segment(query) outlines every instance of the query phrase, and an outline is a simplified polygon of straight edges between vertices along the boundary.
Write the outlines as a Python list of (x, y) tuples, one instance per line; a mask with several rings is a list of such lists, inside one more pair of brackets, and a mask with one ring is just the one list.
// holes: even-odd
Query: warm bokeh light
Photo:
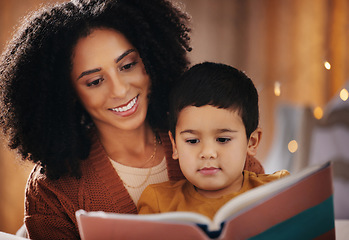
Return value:
[(317, 107), (313, 110), (313, 114), (315, 118), (319, 120), (320, 119), (323, 117), (323, 111), (321, 107)]
[(296, 140), (291, 140), (293, 141), (290, 141), (288, 145), (288, 149), (291, 153), (295, 153), (298, 149), (298, 144)]
[(324, 63), (324, 67), (328, 70), (332, 69), (331, 68), (331, 64), (327, 61), (325, 62)]
[(280, 96), (281, 94), (281, 83), (279, 82), (275, 82), (274, 85), (274, 92), (275, 96)]
[(340, 92), (340, 97), (343, 101), (347, 101), (349, 96), (348, 90), (344, 88), (344, 90), (343, 88)]

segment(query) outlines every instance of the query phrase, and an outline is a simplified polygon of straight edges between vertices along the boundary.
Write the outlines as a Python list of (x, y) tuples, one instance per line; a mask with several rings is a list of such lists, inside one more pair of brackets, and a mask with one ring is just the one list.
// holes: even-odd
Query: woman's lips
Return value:
[(111, 110), (115, 112), (124, 112), (130, 110), (136, 103), (138, 98), (138, 94), (136, 97), (131, 100), (126, 104), (119, 107), (113, 108), (109, 110)]
[(120, 116), (128, 116), (132, 114), (136, 111), (139, 104), (138, 100), (139, 96), (138, 94), (137, 96), (124, 105), (117, 107), (109, 109), (110, 110), (114, 113)]
[(199, 172), (204, 175), (213, 175), (217, 173), (221, 170), (220, 168), (210, 167), (209, 168), (205, 168), (199, 169)]

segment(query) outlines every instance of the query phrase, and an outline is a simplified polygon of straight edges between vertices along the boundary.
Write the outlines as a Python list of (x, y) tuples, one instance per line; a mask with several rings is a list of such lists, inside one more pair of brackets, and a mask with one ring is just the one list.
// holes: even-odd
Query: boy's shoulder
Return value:
[(177, 181), (168, 181), (160, 183), (155, 184), (151, 184), (146, 188), (150, 188), (153, 189), (157, 191), (170, 190), (174, 190), (179, 189), (185, 186), (187, 182), (186, 178), (181, 180)]
[(284, 170), (282, 170), (275, 172), (272, 174), (270, 175), (278, 176), (280, 178), (291, 174), (290, 173), (288, 170), (282, 169)]
[(149, 210), (149, 206), (157, 203), (168, 202), (168, 200), (183, 195), (186, 190), (190, 185), (190, 184), (187, 180), (183, 179), (178, 181), (169, 181), (161, 183), (153, 184), (148, 185), (143, 192), (138, 202), (138, 210), (142, 209), (142, 213), (149, 212), (149, 211), (153, 213), (159, 211), (154, 209), (159, 209), (159, 206), (152, 206), (151, 210)]
[(252, 181), (256, 182), (265, 183), (273, 181), (284, 177), (290, 175), (289, 171), (285, 170), (279, 170), (281, 171), (277, 171), (271, 174), (257, 174), (253, 172), (245, 171), (244, 170), (244, 174), (248, 174), (248, 178)]
[(260, 174), (253, 172), (244, 170), (246, 171), (243, 171), (247, 173), (251, 176), (260, 177), (280, 177), (280, 178), (291, 174), (290, 173), (288, 170), (282, 169), (284, 170), (280, 170), (270, 174), (262, 173), (264, 174)]
[(147, 198), (151, 197), (151, 198), (155, 197), (159, 199), (164, 199), (162, 198), (170, 199), (176, 196), (186, 195), (189, 191), (191, 191), (193, 187), (191, 183), (190, 183), (185, 179), (177, 181), (169, 181), (161, 183), (155, 184), (151, 184), (148, 186), (146, 188), (143, 192), (141, 198)]

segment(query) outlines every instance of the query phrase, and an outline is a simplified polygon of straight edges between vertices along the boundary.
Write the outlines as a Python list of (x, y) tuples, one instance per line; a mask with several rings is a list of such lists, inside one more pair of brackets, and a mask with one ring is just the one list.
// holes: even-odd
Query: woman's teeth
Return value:
[(132, 100), (125, 106), (123, 107), (115, 108), (111, 109), (112, 111), (119, 112), (124, 112), (129, 110), (136, 104), (138, 97), (138, 96), (136, 97)]

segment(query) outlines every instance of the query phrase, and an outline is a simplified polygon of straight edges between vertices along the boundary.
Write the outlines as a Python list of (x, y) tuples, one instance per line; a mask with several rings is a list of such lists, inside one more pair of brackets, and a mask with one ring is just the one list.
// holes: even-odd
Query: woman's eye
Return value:
[(130, 69), (138, 63), (139, 62), (135, 61), (133, 62), (132, 62), (128, 64), (123, 65), (120, 69), (120, 71), (130, 70), (128, 69)]
[(228, 138), (217, 138), (216, 141), (220, 143), (226, 143), (230, 141), (232, 139)]
[(185, 141), (190, 144), (194, 144), (199, 143), (199, 140), (197, 139), (189, 139)]
[(96, 79), (92, 81), (87, 83), (87, 86), (90, 87), (99, 85), (104, 79), (103, 78), (99, 78), (97, 79)]

